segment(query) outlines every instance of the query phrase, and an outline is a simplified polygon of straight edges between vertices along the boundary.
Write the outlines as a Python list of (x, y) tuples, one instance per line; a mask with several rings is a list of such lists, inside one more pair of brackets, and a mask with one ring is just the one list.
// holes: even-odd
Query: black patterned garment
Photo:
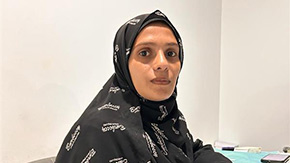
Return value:
[(73, 126), (66, 137), (56, 158), (56, 163), (227, 163), (231, 162), (221, 154), (214, 152), (210, 145), (203, 146), (200, 140), (194, 141), (187, 128), (184, 116), (178, 109), (176, 101), (176, 89), (170, 98), (166, 100), (157, 102), (144, 99), (139, 95), (135, 89), (131, 79), (128, 67), (128, 60), (135, 40), (139, 32), (148, 24), (155, 21), (161, 21), (169, 26), (172, 30), (176, 38), (179, 45), (179, 58), (182, 66), (183, 58), (183, 51), (181, 39), (177, 31), (165, 15), (158, 10), (150, 14), (141, 15), (134, 18), (125, 23), (117, 32), (114, 42), (114, 53), (113, 57), (115, 69), (115, 72), (107, 82), (79, 119)]

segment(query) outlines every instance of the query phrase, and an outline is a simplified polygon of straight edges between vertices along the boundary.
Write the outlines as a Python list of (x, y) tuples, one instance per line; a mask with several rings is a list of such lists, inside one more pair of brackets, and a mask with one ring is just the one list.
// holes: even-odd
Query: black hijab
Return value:
[(195, 159), (194, 152), (203, 147), (200, 141), (193, 143), (192, 137), (187, 128), (184, 117), (178, 109), (176, 101), (177, 90), (166, 100), (157, 102), (148, 100), (140, 96), (135, 89), (131, 79), (128, 67), (128, 62), (134, 42), (139, 32), (148, 24), (155, 21), (162, 21), (170, 27), (174, 34), (179, 45), (179, 58), (182, 66), (183, 60), (183, 51), (181, 39), (177, 31), (165, 15), (157, 9), (153, 13), (138, 16), (130, 20), (120, 27), (116, 35), (114, 42), (114, 50), (113, 61), (114, 59), (115, 72), (107, 82), (79, 119), (74, 125), (65, 139), (56, 159), (56, 163), (72, 163), (77, 162), (86, 163), (90, 162), (103, 163), (107, 162), (112, 163), (157, 163), (192, 163)]

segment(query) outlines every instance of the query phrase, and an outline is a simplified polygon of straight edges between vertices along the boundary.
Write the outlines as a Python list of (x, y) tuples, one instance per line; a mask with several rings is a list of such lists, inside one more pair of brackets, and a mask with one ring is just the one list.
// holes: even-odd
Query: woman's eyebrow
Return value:
[(171, 43), (166, 43), (167, 46), (175, 46), (179, 47), (177, 43), (173, 42), (169, 42)]
[[(153, 46), (158, 45), (154, 42), (140, 42), (142, 43), (138, 43), (133, 47), (144, 46), (150, 46), (148, 45)], [(169, 46), (175, 46), (179, 47), (177, 43), (175, 42), (169, 42), (164, 45)]]
[(157, 44), (153, 42), (140, 42), (142, 43), (138, 43), (133, 47), (143, 46), (147, 46), (152, 45), (150, 46), (154, 45), (153, 46)]

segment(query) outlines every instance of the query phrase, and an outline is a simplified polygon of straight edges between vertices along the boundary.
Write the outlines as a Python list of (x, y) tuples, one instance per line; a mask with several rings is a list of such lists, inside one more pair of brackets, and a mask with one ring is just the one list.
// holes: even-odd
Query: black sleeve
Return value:
[(193, 149), (194, 155), (193, 154), (194, 163), (232, 163), (231, 161), (220, 153), (214, 151), (211, 145), (207, 145), (203, 146), (203, 142), (201, 140), (197, 139), (194, 143), (193, 145)]

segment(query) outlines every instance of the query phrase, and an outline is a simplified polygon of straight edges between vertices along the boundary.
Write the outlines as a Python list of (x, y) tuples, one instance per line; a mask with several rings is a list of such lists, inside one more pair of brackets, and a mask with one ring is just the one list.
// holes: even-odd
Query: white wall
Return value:
[(200, 138), (206, 143), (213, 143), (218, 137), (218, 128), (219, 115), (218, 111), (219, 107), (219, 85), (220, 55), (221, 25), (221, 1), (219, 0), (214, 1), (210, 0), (201, 0), (192, 2), (191, 8), (188, 12), (187, 19), (188, 23), (178, 23), (183, 31), (187, 31), (191, 34), (187, 37), (185, 32), (182, 36), (185, 36), (183, 40), (185, 49), (185, 62), (178, 85), (178, 103), (187, 119), (189, 127), (193, 133), (195, 138)]
[(261, 146), (265, 150), (282, 150), (283, 146), (290, 145), (290, 111), (289, 102), (290, 98), (289, 93), (289, 12), (289, 0), (223, 0), (222, 5), (222, 31), (221, 62), (220, 113), (219, 139), (232, 142), (236, 142), (243, 146)]
[[(290, 32), (287, 34), (289, 34), (288, 41), (289, 46), (288, 44), (289, 56), (289, 67), (288, 65), (289, 73), (289, 77), (288, 75), (289, 79), (288, 78), (290, 84)], [(289, 9), (288, 7), (289, 18), (288, 16), (289, 20), (288, 23), (290, 28), (290, 1), (288, 1), (289, 3), (288, 2)], [(288, 103), (289, 101), (289, 120), (290, 118), (290, 97)], [(290, 85), (289, 87), (289, 97), (290, 95)], [(289, 136), (290, 134), (290, 124), (289, 126)], [(289, 138), (289, 143), (287, 144), (290, 144), (290, 135)]]
[(68, 131), (113, 72), (112, 56), (114, 35), (118, 28), (127, 20), (139, 14), (151, 12), (158, 8), (164, 12), (176, 26), (183, 38), (185, 49), (185, 62), (178, 89), (179, 93), (178, 99), (180, 108), (186, 116), (190, 129), (194, 135), (210, 143), (218, 137), (218, 107), (220, 28), (221, 1), (201, 0), (190, 0), (181, 2), (172, 0), (156, 1), (97, 1), (93, 0), (81, 1), (71, 1), (31, 0), (27, 1), (15, 0), (2, 0), (2, 41), (1, 84), (1, 143), (2, 157), (0, 161), (4, 163), (25, 162), (37, 159), (56, 155), (63, 140)]
[[(2, 56), (3, 52), (2, 43), (3, 45), (2, 36), (2, 31), (3, 33), (2, 26), (2, 16), (3, 18), (2, 12), (0, 12), (0, 21), (1, 19), (0, 24), (0, 62), (2, 65)], [(2, 67), (0, 64), (0, 123), (1, 125), (2, 123), (2, 108), (1, 110), (2, 106), (2, 92), (1, 94), (2, 90)], [(0, 124), (0, 143), (2, 142), (2, 127)], [(1, 157), (2, 159), (2, 154), (1, 149), (2, 145), (1, 144), (0, 151), (0, 160), (2, 160)], [(2, 3), (0, 3), (0, 11), (2, 11), (3, 7), (2, 9)]]
[[(6, 163), (25, 162), (44, 157), (55, 156), (65, 136), (72, 125), (91, 101), (109, 77), (113, 73), (112, 46), (115, 33), (124, 22), (136, 15), (149, 12), (159, 8), (167, 15), (179, 31), (183, 39), (185, 48), (185, 60), (178, 86), (178, 101), (179, 107), (186, 116), (189, 128), (195, 137), (210, 143), (217, 139), (236, 142), (242, 145), (261, 146), (265, 149), (274, 150), (280, 150), (281, 146), (290, 144), (290, 117), (289, 82), (290, 78), (289, 65), (289, 0), (283, 0), (222, 0), (190, 0), (179, 2), (171, 0), (155, 1), (151, 0), (147, 1), (72, 1), (2, 0), (1, 6), (0, 47), (1, 52), (0, 61), (0, 116), (1, 125), (0, 136), (0, 162)], [(269, 125), (275, 132), (267, 130)]]

